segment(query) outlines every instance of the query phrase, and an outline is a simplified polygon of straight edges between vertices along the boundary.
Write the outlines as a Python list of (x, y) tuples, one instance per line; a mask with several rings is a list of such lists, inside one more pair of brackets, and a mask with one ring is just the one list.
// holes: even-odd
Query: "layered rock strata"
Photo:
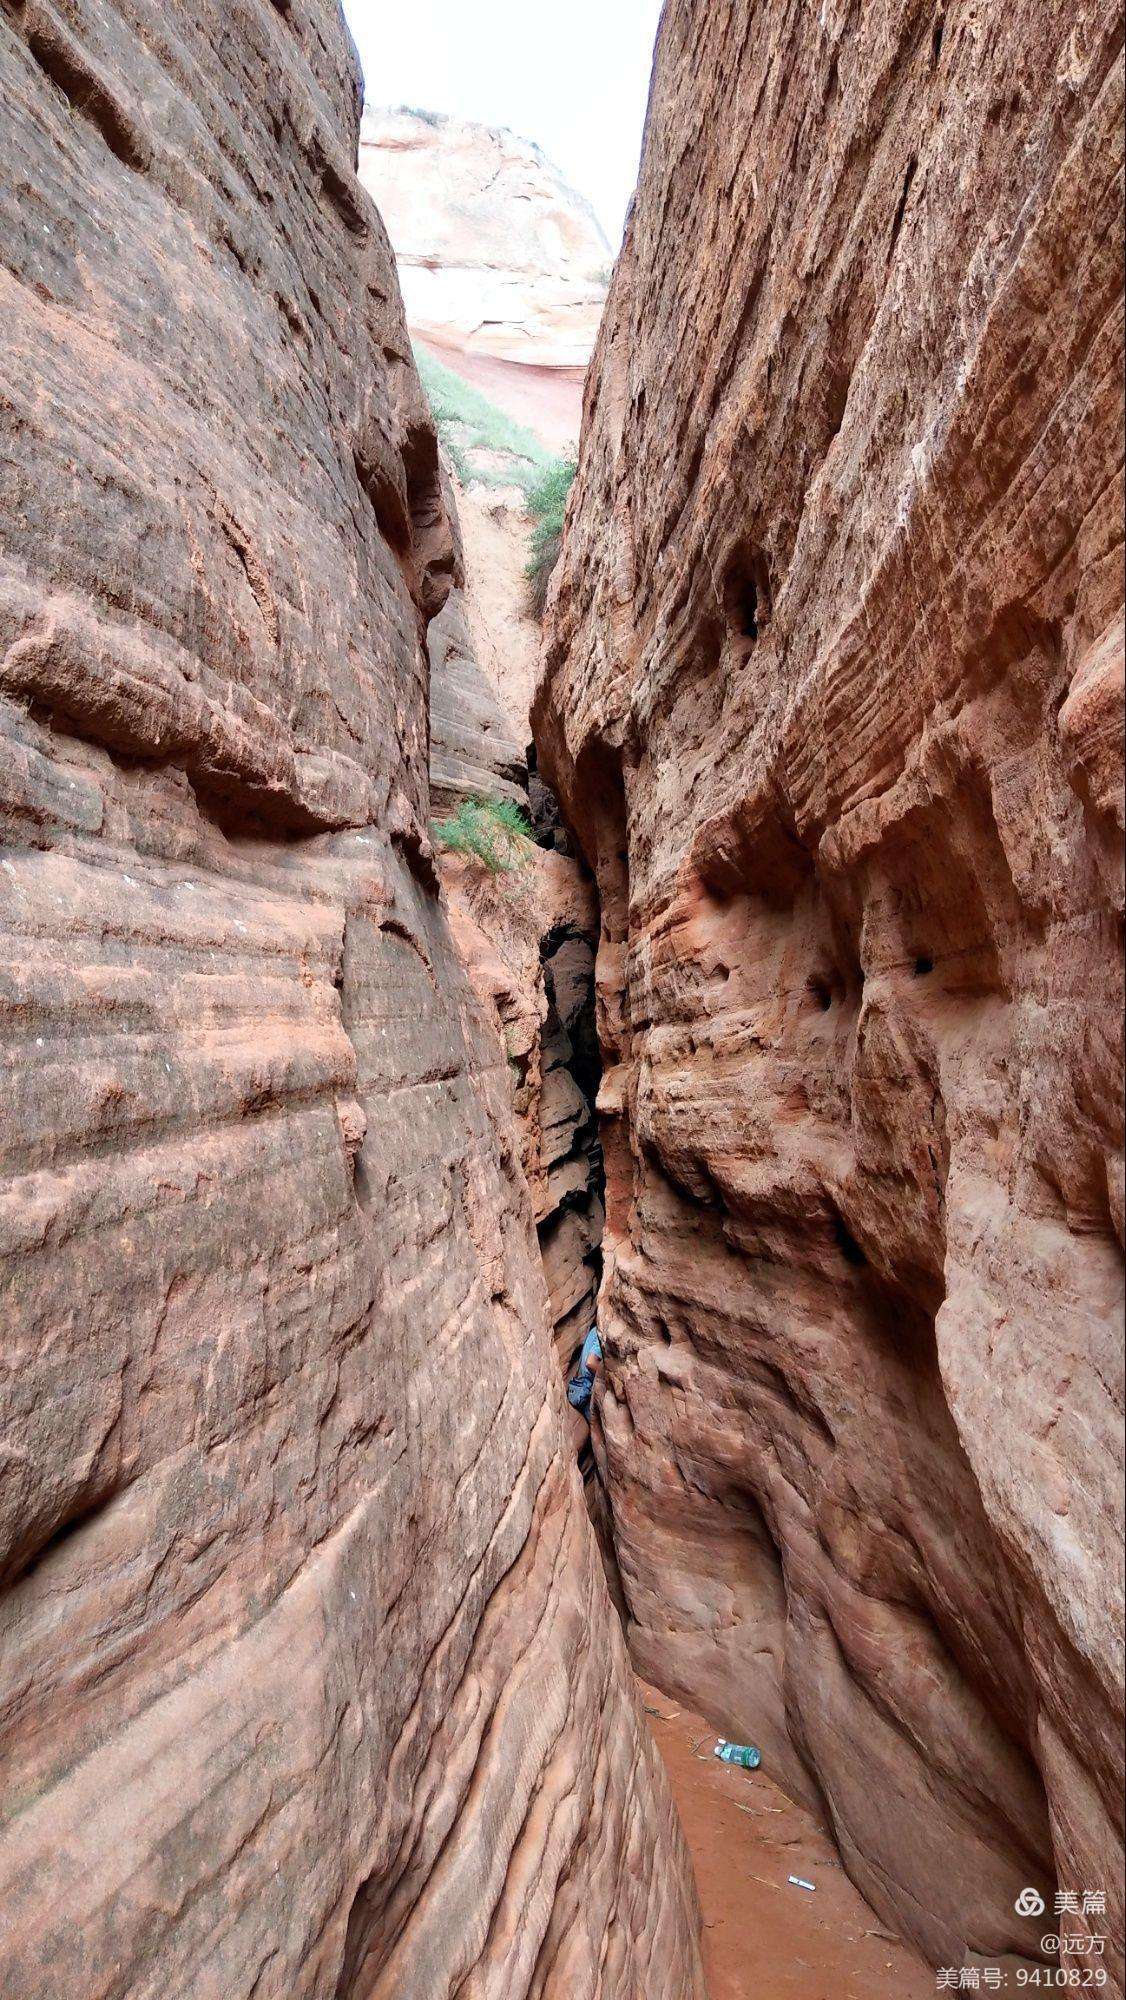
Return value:
[(849, 1871), (877, 1908), (943, 1965), (1036, 1961), (1046, 1925), (1013, 1909), (1022, 1886), (1108, 1894), (1110, 1910), (1048, 1926), (1104, 1934), (1112, 1990), (1121, 1990), (1122, 1637), (1121, 621), (1122, 75), (1117, 12), (1093, 3), (795, 10), (768, 21), (746, 0), (669, 0), (661, 30), (637, 203), (589, 379), (582, 450), (534, 718), (540, 761), (599, 880), (602, 934), (598, 972), (608, 1190), (602, 1426), (633, 1655), (649, 1678), (697, 1703), (827, 1815)]
[(561, 1432), (561, 1398), (504, 1062), (454, 953), (429, 857), (425, 634), (455, 567), (433, 432), (413, 373), (388, 241), (354, 174), (360, 82), (337, 8), (316, 0), (168, 9), (141, 0), (0, 6), (0, 495), (0, 1016), (4, 1073), (0, 1394), (0, 1990), (12, 2000), (154, 1995), (389, 2000), (409, 1994), (680, 1996), (699, 1989), (692, 1900), (669, 1800), (627, 1686), (628, 1669)]

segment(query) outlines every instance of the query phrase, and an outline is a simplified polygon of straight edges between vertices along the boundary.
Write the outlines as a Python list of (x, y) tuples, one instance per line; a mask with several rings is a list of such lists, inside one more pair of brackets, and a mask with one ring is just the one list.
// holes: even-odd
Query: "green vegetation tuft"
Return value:
[[(530, 431), (505, 415), (480, 392), (427, 353), (416, 351), (415, 360), (442, 442), (461, 479), (474, 479), (491, 484), (518, 484), (528, 491), (553, 460), (551, 454)], [(513, 460), (511, 470), (475, 466), (472, 461), (475, 452), (485, 452)]]
[(512, 801), (471, 797), (462, 801), (448, 818), (432, 822), (431, 831), (442, 850), (476, 858), (492, 874), (515, 871), (528, 865), (527, 845), (532, 840), (532, 828), (523, 810)]
[[(560, 552), (565, 506), (577, 467), (573, 456), (562, 459), (552, 454), (531, 431), (509, 418), (482, 393), (421, 349), (414, 356), (443, 447), (461, 485), (516, 486), (523, 491), (533, 524), (531, 555), (525, 573), (529, 587), (529, 607), (535, 616), (542, 617), (550, 579)], [(481, 463), (481, 454), (498, 463)]]
[(529, 584), (529, 601), (534, 615), (542, 618), (551, 577), (561, 550), (564, 518), (567, 500), (577, 469), (576, 461), (570, 459), (552, 463), (529, 491), (528, 504), (535, 523), (531, 545), (532, 554), (524, 572)]

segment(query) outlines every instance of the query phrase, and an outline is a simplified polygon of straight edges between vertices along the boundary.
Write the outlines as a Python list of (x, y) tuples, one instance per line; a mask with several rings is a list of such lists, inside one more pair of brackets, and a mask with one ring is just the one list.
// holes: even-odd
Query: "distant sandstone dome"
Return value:
[(409, 324), (425, 340), (455, 352), (561, 370), (586, 370), (606, 295), (612, 251), (588, 201), (571, 188), (537, 146), (506, 131), (431, 113), (404, 109), (364, 111), (358, 173), (383, 215), (397, 257)]

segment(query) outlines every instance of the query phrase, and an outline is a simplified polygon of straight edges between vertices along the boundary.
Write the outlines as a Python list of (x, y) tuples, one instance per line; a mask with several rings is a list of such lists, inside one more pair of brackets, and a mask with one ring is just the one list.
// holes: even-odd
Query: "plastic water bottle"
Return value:
[(752, 1745), (742, 1745), (729, 1742), (725, 1739), (720, 1739), (715, 1746), (714, 1755), (722, 1761), (750, 1770), (757, 1769), (761, 1763), (761, 1754), (758, 1748)]

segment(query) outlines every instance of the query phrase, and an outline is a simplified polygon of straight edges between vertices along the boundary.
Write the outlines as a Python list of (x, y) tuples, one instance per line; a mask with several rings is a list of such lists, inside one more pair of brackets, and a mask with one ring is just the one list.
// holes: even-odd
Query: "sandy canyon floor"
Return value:
[[(753, 1773), (720, 1764), (712, 1754), (717, 1732), (704, 1719), (642, 1682), (641, 1692), (650, 1726), (670, 1779), (695, 1871), (703, 1914), (704, 1959), (710, 2000), (919, 2000), (935, 1991), (935, 1975), (883, 1926), (847, 1878), (832, 1847), (808, 1813), (788, 1800), (763, 1769)], [(791, 1873), (816, 1884), (813, 1893), (789, 1885)]]

